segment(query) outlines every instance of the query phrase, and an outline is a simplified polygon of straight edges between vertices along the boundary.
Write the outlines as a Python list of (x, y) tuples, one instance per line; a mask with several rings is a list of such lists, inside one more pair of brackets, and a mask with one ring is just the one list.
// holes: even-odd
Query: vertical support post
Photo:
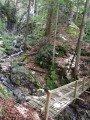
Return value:
[(49, 109), (50, 103), (51, 95), (50, 91), (48, 91), (47, 96), (47, 98), (45, 110), (45, 120), (48, 120), (49, 113)]
[(85, 81), (85, 77), (82, 82), (82, 91), (84, 91)]
[(90, 86), (90, 77), (89, 79), (89, 88)]
[(77, 89), (78, 81), (76, 79), (75, 86), (74, 97), (75, 99), (77, 96)]

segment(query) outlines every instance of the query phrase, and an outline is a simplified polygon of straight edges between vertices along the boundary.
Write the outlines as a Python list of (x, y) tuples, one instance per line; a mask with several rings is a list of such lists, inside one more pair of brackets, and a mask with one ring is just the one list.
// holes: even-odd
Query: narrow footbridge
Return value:
[(90, 86), (90, 78), (82, 78), (84, 79), (80, 79), (76, 81), (75, 81), (63, 86), (53, 90), (49, 91), (48, 91), (47, 95), (40, 97), (35, 97), (37, 98), (32, 97), (28, 103), (30, 105), (38, 109), (44, 113), (45, 115), (45, 120), (48, 120), (48, 118), (55, 118), (59, 113), (65, 109), (66, 106), (67, 108), (67, 104), (68, 105), (76, 99), (82, 99), (78, 97), (85, 91), (89, 93), (90, 92), (86, 91)]

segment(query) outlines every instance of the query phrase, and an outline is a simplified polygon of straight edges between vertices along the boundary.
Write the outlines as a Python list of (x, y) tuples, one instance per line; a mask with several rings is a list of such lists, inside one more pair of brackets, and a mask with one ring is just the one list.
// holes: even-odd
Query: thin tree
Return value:
[(86, 0), (85, 9), (84, 13), (81, 27), (78, 41), (77, 46), (77, 53), (76, 57), (75, 70), (75, 74), (74, 72), (75, 78), (78, 76), (78, 67), (80, 59), (81, 50), (82, 42), (84, 35), (85, 24), (87, 19), (87, 15), (89, 6), (89, 0)]
[(54, 23), (56, 23), (55, 27), (56, 25), (55, 32), (55, 36), (53, 48), (53, 56), (52, 63), (54, 66), (55, 60), (55, 53), (56, 41), (57, 30), (58, 22), (59, 10), (59, 3), (58, 1), (58, 6), (56, 18), (56, 22)]
[(27, 22), (25, 35), (24, 46), (24, 52), (26, 52), (26, 44), (28, 31), (28, 27), (30, 14), (30, 0), (29, 1), (29, 3), (27, 13)]

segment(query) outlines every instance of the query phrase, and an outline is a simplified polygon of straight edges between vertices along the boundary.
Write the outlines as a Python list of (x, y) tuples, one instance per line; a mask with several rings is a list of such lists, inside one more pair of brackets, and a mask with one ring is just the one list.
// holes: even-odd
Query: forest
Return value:
[[(90, 120), (90, 0), (0, 0), (0, 120)], [(67, 98), (71, 99), (70, 104), (67, 104), (64, 108), (65, 103), (63, 101), (63, 109), (61, 110), (60, 102)], [(75, 94), (73, 99), (72, 94)], [(55, 111), (57, 107), (57, 111)], [(50, 116), (54, 116), (53, 118)]]

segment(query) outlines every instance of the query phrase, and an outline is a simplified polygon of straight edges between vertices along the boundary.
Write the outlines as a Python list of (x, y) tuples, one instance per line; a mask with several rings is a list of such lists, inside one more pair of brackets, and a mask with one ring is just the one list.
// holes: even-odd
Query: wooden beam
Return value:
[(90, 92), (88, 91), (84, 91), (89, 94), (90, 94)]
[(75, 85), (74, 97), (75, 99), (77, 96), (77, 90), (78, 82), (76, 80)]
[(51, 94), (50, 91), (48, 91), (47, 96), (47, 98), (45, 110), (45, 120), (48, 120), (49, 112), (49, 107), (51, 98)]
[(78, 97), (75, 99), (82, 100), (80, 101), (85, 102), (85, 100), (79, 97)]
[(82, 91), (84, 91), (85, 81), (85, 79), (83, 79), (82, 86)]

